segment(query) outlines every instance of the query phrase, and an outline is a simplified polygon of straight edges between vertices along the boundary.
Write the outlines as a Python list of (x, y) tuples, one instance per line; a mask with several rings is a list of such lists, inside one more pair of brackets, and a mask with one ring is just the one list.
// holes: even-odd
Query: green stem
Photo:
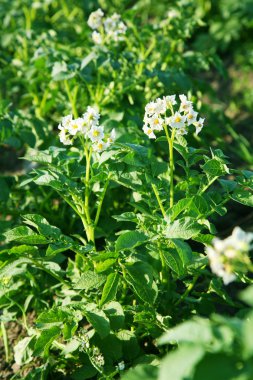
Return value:
[(50, 275), (55, 278), (55, 279), (63, 284), (69, 288), (70, 288), (70, 286), (68, 282), (67, 282), (58, 275), (55, 273), (46, 268), (44, 265), (35, 260), (30, 259), (36, 267), (42, 270)]
[(89, 150), (86, 146), (85, 148), (86, 164), (86, 168), (85, 187), (85, 192), (84, 209), (88, 225), (87, 231), (86, 229), (88, 241), (95, 243), (94, 234), (94, 226), (90, 215), (89, 202), (89, 188), (90, 172), (90, 168), (92, 151), (92, 147), (91, 146)]
[(169, 149), (169, 163), (170, 181), (170, 207), (173, 207), (174, 203), (174, 161), (173, 150), (173, 146), (175, 135), (175, 128), (173, 128), (171, 138), (169, 135), (168, 129), (167, 125), (164, 125), (164, 128), (168, 143)]
[(94, 225), (96, 227), (98, 223), (101, 211), (104, 198), (109, 184), (110, 179), (110, 175), (109, 175), (104, 186), (103, 192), (102, 192), (98, 206), (95, 218)]
[(155, 184), (151, 184), (153, 190), (155, 195), (161, 211), (164, 218), (166, 217), (166, 213), (161, 200), (159, 194), (158, 190)]
[(189, 294), (195, 285), (199, 277), (199, 274), (198, 274), (194, 276), (193, 280), (189, 285), (186, 290), (180, 298), (180, 300), (179, 298), (175, 304), (175, 306), (179, 305)]
[(165, 284), (168, 282), (167, 279), (166, 263), (165, 261), (163, 252), (161, 247), (159, 243), (158, 248), (159, 246), (159, 253), (161, 261), (162, 269), (160, 273), (160, 278), (162, 283)]
[(203, 187), (202, 189), (199, 193), (200, 195), (204, 193), (211, 185), (215, 180), (219, 178), (219, 176), (214, 176), (216, 177), (213, 177), (211, 181), (210, 180), (205, 187), (204, 185), (204, 189)]
[(1, 322), (1, 329), (3, 341), (4, 345), (6, 361), (8, 364), (10, 356), (9, 353), (9, 349), (8, 338), (4, 323), (5, 322)]
[(72, 111), (72, 113), (75, 119), (76, 118), (78, 117), (78, 114), (76, 108), (76, 100), (77, 96), (78, 88), (77, 86), (74, 87), (73, 94), (72, 94), (67, 80), (64, 81), (66, 91), (68, 96), (69, 101), (71, 105)]

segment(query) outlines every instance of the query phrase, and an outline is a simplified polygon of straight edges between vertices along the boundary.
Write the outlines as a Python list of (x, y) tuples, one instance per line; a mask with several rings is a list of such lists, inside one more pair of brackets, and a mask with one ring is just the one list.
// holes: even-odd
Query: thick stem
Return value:
[(220, 177), (216, 176), (212, 178), (207, 184), (207, 185), (202, 188), (199, 193), (200, 195), (204, 193), (211, 185), (215, 180), (219, 178)]
[(76, 108), (76, 100), (78, 89), (78, 87), (76, 86), (73, 91), (73, 96), (72, 94), (67, 80), (64, 81), (65, 86), (69, 101), (71, 105), (72, 111), (72, 113), (75, 119), (76, 118), (78, 117), (78, 114)]
[(86, 168), (85, 187), (85, 192), (84, 209), (87, 221), (88, 226), (86, 230), (87, 236), (88, 241), (95, 243), (94, 236), (94, 227), (93, 223), (91, 219), (89, 205), (89, 194), (90, 196), (89, 190), (90, 170), (91, 158), (92, 152), (92, 148), (88, 149), (89, 148), (85, 147), (86, 164)]
[(175, 128), (173, 128), (172, 133), (170, 138), (167, 125), (164, 125), (164, 127), (168, 143), (169, 147), (169, 166), (170, 184), (170, 207), (173, 207), (174, 203), (174, 161), (173, 150), (173, 146), (175, 135)]
[(97, 210), (95, 219), (94, 224), (94, 226), (97, 226), (99, 219), (101, 211), (104, 198), (109, 184), (110, 179), (110, 175), (109, 175), (104, 186), (104, 189), (101, 195)]
[(164, 218), (165, 216), (166, 218), (166, 213), (161, 200), (159, 194), (158, 190), (155, 184), (153, 184), (151, 185), (155, 195), (161, 211)]

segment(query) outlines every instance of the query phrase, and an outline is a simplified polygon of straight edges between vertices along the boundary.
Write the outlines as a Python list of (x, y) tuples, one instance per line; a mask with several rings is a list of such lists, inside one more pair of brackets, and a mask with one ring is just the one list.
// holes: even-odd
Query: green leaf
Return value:
[(115, 244), (115, 247), (116, 251), (126, 250), (130, 250), (144, 243), (148, 240), (147, 236), (143, 233), (138, 231), (129, 231), (125, 233), (121, 235), (120, 235)]
[(8, 242), (15, 241), (26, 244), (32, 244), (30, 245), (37, 244), (47, 244), (48, 240), (43, 236), (36, 234), (33, 230), (28, 227), (24, 226), (20, 226), (8, 231), (3, 234)]
[(185, 242), (179, 239), (173, 239), (172, 242), (174, 245), (181, 259), (184, 266), (185, 266), (191, 263), (193, 257), (191, 248), (188, 243)]
[(30, 254), (36, 254), (38, 252), (38, 248), (36, 246), (22, 245), (18, 245), (20, 246), (15, 246), (8, 250), (8, 253), (11, 254), (23, 255)]
[(202, 167), (203, 171), (207, 174), (208, 178), (211, 179), (217, 176), (221, 176), (228, 173), (228, 170), (225, 164), (223, 164), (218, 160), (214, 158), (213, 159), (209, 159)]
[(33, 355), (36, 356), (44, 355), (47, 356), (49, 352), (49, 349), (52, 343), (60, 334), (60, 328), (56, 326), (54, 326), (46, 330), (43, 330), (40, 335), (35, 344)]
[(52, 155), (44, 151), (39, 151), (35, 149), (29, 148), (26, 153), (25, 157), (23, 158), (25, 159), (32, 162), (37, 162), (43, 164), (51, 164), (52, 162)]
[(124, 312), (122, 307), (119, 303), (115, 301), (111, 301), (103, 306), (103, 310), (109, 319), (110, 321), (111, 328), (114, 330), (118, 330), (122, 328), (124, 324), (125, 317)]
[(185, 273), (185, 272), (182, 260), (181, 259), (178, 254), (178, 252), (174, 249), (169, 250), (171, 251), (163, 251), (163, 255), (166, 263), (168, 267), (172, 269), (179, 277), (183, 276)]
[(102, 339), (109, 335), (110, 331), (110, 324), (109, 320), (106, 315), (103, 311), (97, 308), (96, 304), (94, 304), (90, 303), (85, 306), (84, 312), (86, 317), (88, 321), (93, 327), (98, 334), (99, 334)]
[(155, 301), (157, 297), (158, 293), (157, 287), (153, 279), (152, 267), (148, 264), (143, 262), (137, 262), (133, 264), (129, 264), (125, 267), (126, 269), (126, 275), (125, 279), (132, 287), (136, 295), (143, 301), (152, 305)]
[(253, 195), (252, 191), (240, 188), (237, 188), (233, 193), (231, 196), (231, 199), (244, 205), (251, 207), (253, 207)]
[(139, 379), (148, 380), (156, 380), (158, 377), (158, 367), (148, 364), (140, 364), (135, 367), (129, 370), (126, 374), (121, 377), (122, 380), (141, 380)]
[(113, 300), (116, 296), (120, 277), (118, 274), (119, 273), (112, 273), (108, 275), (106, 282), (103, 289), (102, 296), (100, 302), (100, 307), (106, 303)]
[(167, 332), (158, 340), (158, 344), (162, 345), (165, 344), (172, 344), (193, 343), (207, 345), (212, 342), (213, 338), (211, 326), (209, 320), (205, 319), (198, 318), (190, 320), (180, 324)]
[(137, 339), (134, 332), (127, 330), (121, 330), (116, 334), (118, 339), (122, 342), (123, 353), (123, 357), (127, 360), (132, 360), (138, 355), (140, 350)]
[(168, 225), (165, 231), (165, 236), (171, 239), (182, 239), (187, 240), (191, 238), (199, 233), (203, 227), (204, 226), (202, 226), (196, 222), (195, 218), (190, 217), (186, 217), (181, 219), (177, 220), (171, 224)]
[(34, 338), (34, 336), (29, 336), (31, 337), (26, 337), (22, 339), (15, 345), (14, 350), (14, 358), (16, 363), (21, 366), (22, 365), (29, 363), (32, 360), (33, 356), (32, 358), (33, 351), (31, 347), (29, 347), (29, 346), (31, 342)]
[(186, 211), (191, 203), (192, 202), (192, 198), (186, 198), (178, 201), (173, 207), (168, 210), (169, 212), (170, 217), (171, 221), (175, 221), (174, 220), (178, 215), (184, 211)]
[(55, 307), (47, 311), (41, 313), (38, 317), (36, 321), (36, 325), (38, 329), (49, 329), (52, 327), (56, 327), (63, 326), (64, 322), (69, 318), (69, 313), (59, 308)]
[(168, 355), (165, 358), (161, 363), (158, 379), (161, 380), (166, 380), (170, 379), (177, 380), (181, 380), (192, 379), (193, 372), (196, 365), (201, 360), (204, 355), (204, 349), (200, 346), (190, 345), (185, 346), (180, 346), (177, 350), (172, 352)]
[(98, 274), (95, 272), (89, 270), (87, 271), (81, 275), (80, 279), (77, 281), (73, 287), (75, 288), (73, 289), (80, 289), (88, 291), (89, 290), (94, 288), (98, 289), (106, 280), (106, 276)]

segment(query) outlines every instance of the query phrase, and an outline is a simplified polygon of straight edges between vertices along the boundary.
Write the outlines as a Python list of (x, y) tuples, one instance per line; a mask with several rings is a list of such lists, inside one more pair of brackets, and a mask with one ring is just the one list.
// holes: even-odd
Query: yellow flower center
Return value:
[(159, 119), (155, 119), (154, 122), (155, 125), (159, 124)]
[(181, 121), (181, 117), (179, 116), (178, 116), (175, 118), (175, 122), (179, 123)]
[(149, 130), (148, 128), (147, 133), (149, 136), (152, 132), (152, 130), (150, 129)]
[(190, 113), (188, 116), (188, 119), (192, 119), (193, 117), (192, 113), (191, 115)]
[(75, 124), (71, 127), (74, 129), (78, 129), (78, 125), (76, 124)]
[(98, 149), (102, 150), (101, 149), (103, 148), (103, 144), (101, 143), (98, 144)]
[(95, 130), (94, 132), (93, 130), (93, 135), (94, 137), (98, 137), (100, 133), (98, 132), (100, 131)]

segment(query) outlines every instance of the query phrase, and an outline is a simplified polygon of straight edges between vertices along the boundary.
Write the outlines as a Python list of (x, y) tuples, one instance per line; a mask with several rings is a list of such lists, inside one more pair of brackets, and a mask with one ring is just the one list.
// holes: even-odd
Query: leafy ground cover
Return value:
[(4, 379), (61, 379), (186, 380), (251, 380), (253, 376), (252, 315), (252, 208), (253, 204), (252, 139), (252, 1), (223, 0), (219, 1), (154, 1), (149, 0), (79, 1), (50, 0), (38, 1), (2, 0), (0, 4), (1, 25), (0, 78), (1, 89), (0, 102), (0, 320), (0, 377)]

